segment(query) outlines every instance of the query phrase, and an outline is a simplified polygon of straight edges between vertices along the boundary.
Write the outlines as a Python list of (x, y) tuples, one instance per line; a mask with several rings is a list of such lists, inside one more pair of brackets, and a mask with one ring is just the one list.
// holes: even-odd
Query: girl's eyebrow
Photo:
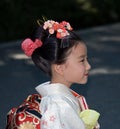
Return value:
[(82, 55), (78, 56), (78, 58), (84, 58), (88, 56), (86, 55)]

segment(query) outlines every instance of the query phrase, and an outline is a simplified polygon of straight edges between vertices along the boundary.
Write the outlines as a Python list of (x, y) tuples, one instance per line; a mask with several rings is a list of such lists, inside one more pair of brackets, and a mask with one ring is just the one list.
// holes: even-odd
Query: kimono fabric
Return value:
[[(12, 108), (9, 112), (7, 116), (7, 124), (6, 129), (52, 129), (85, 129), (85, 126), (83, 122), (80, 118), (80, 113), (86, 105), (86, 102), (84, 97), (79, 95), (75, 92), (70, 89), (64, 85), (59, 83), (50, 84), (50, 82), (46, 82), (36, 87), (36, 89), (39, 94), (35, 94), (28, 96), (20, 106), (15, 108)], [(81, 107), (79, 102), (80, 102), (84, 103), (82, 104), (83, 106)]]

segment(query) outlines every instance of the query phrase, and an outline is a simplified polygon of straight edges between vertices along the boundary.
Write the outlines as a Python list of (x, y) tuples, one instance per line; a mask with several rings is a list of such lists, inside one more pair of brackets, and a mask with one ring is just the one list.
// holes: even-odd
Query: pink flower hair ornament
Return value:
[(72, 30), (73, 29), (69, 23), (65, 21), (63, 21), (59, 23), (52, 20), (47, 20), (49, 21), (44, 22), (43, 29), (45, 30), (49, 29), (48, 30), (50, 34), (54, 34), (54, 32), (58, 32), (56, 33), (56, 37), (60, 39), (68, 35), (69, 35), (68, 30)]
[(42, 41), (38, 39), (37, 38), (34, 42), (29, 38), (25, 39), (22, 43), (21, 48), (22, 46), (22, 49), (26, 55), (30, 57), (33, 53), (33, 51), (37, 48), (42, 46)]

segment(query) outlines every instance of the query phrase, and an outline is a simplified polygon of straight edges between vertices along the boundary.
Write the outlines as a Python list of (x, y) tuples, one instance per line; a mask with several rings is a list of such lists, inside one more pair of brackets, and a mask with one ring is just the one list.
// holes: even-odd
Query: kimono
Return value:
[[(19, 107), (11, 109), (7, 116), (7, 124), (6, 129), (86, 129), (85, 125), (83, 121), (80, 117), (80, 112), (83, 110), (87, 109), (88, 107), (84, 97), (78, 94), (66, 86), (62, 84), (58, 83), (54, 83), (46, 82), (36, 87), (36, 89), (39, 94), (34, 94), (27, 97), (27, 98)], [(97, 129), (99, 129), (99, 127), (94, 127)]]

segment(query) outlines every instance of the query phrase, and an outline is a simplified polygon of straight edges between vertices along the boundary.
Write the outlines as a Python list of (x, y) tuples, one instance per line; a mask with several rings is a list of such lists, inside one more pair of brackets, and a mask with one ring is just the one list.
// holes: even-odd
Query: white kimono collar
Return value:
[(43, 83), (39, 85), (35, 88), (37, 91), (42, 97), (53, 94), (57, 94), (72, 95), (73, 96), (71, 92), (71, 89), (70, 89), (66, 86), (64, 84), (56, 83), (44, 82), (46, 83)]

